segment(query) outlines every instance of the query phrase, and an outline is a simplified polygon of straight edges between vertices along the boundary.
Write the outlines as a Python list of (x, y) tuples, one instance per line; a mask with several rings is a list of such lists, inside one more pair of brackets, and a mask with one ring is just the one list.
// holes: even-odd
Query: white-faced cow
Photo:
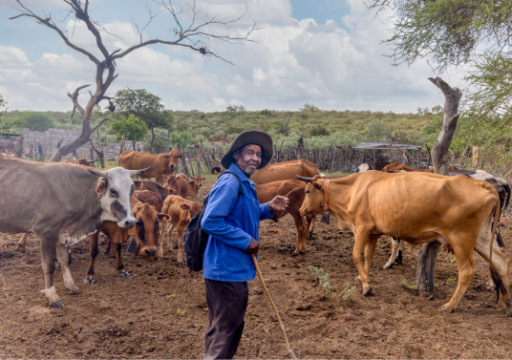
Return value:
[(130, 176), (141, 174), (144, 170), (133, 171), (117, 168), (106, 171), (89, 170), (77, 165), (57, 163), (40, 163), (24, 160), (0, 158), (0, 203), (0, 232), (13, 234), (32, 232), (40, 236), (42, 264), (45, 280), (45, 294), (49, 300), (50, 306), (57, 307), (65, 306), (56, 292), (53, 281), (56, 257), (58, 257), (63, 274), (64, 284), (73, 294), (81, 292), (74, 283), (69, 268), (69, 247), (96, 231), (98, 224), (105, 220), (114, 221), (120, 227), (133, 227), (136, 222), (130, 207), (130, 197), (134, 190), (134, 185)]
[(151, 167), (151, 169), (140, 176), (143, 179), (148, 179), (154, 177), (156, 182), (163, 186), (167, 176), (174, 174), (178, 161), (178, 159), (184, 156), (175, 150), (173, 150), (168, 153), (154, 154), (132, 151), (126, 151), (119, 156), (119, 165), (125, 169), (136, 170)]
[[(326, 211), (335, 216), (338, 225), (341, 230), (354, 232), (355, 236), (353, 259), (357, 267), (364, 295), (368, 294), (371, 290), (369, 283), (370, 267), (377, 240), (382, 235), (389, 235), (414, 244), (418, 244), (437, 241), (444, 245), (450, 245), (454, 252), (459, 274), (459, 281), (453, 297), (440, 310), (451, 312), (458, 305), (477, 270), (472, 251), (478, 252), (489, 263), (491, 275), (496, 285), (498, 299), (500, 294), (509, 314), (512, 314), (512, 306), (508, 296), (509, 286), (509, 260), (493, 243), (500, 213), (499, 197), (494, 186), (484, 181), (471, 179), (465, 176), (456, 176), (450, 177), (425, 173), (407, 173), (403, 172), (390, 174), (377, 171), (369, 171), (334, 180), (327, 180), (320, 177), (299, 179), (311, 182), (305, 188), (306, 196), (300, 212), (302, 216), (312, 213), (321, 214)], [(362, 261), (363, 250), (365, 258), (364, 267)]]

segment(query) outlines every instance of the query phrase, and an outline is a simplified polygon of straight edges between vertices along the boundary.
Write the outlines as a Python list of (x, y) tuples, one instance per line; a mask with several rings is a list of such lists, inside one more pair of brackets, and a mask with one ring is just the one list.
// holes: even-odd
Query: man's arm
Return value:
[(263, 220), (273, 218), (274, 214), (274, 210), (283, 211), (287, 209), (289, 205), (289, 198), (278, 195), (274, 199), (269, 202), (260, 205), (260, 221)]
[(214, 237), (218, 240), (224, 242), (230, 246), (243, 250), (248, 248), (251, 241), (251, 236), (241, 229), (230, 225), (226, 223), (225, 219), (230, 213), (234, 207), (239, 195), (239, 184), (236, 178), (232, 175), (226, 175), (218, 180), (219, 184), (211, 192), (208, 204), (204, 213), (201, 223), (202, 228), (205, 232)]

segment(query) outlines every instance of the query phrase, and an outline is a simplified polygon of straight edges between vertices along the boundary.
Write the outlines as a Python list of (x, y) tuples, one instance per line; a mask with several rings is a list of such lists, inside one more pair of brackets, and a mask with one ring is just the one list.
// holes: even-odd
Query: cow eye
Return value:
[(307, 189), (306, 194), (309, 194), (311, 192), (308, 190)]
[(117, 193), (118, 192), (114, 189), (112, 188), (111, 187), (110, 192), (112, 195), (116, 195)]

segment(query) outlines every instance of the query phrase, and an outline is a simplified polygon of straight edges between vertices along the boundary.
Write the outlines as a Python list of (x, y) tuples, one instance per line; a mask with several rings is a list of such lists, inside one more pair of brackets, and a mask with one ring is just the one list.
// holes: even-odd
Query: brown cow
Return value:
[(162, 210), (164, 214), (168, 214), (170, 218), (167, 233), (168, 235), (166, 239), (163, 235), (158, 248), (158, 257), (163, 257), (164, 251), (164, 241), (167, 246), (171, 239), (173, 230), (177, 227), (178, 237), (178, 253), (177, 260), (180, 265), (184, 263), (183, 237), (186, 229), (189, 223), (194, 216), (201, 212), (202, 208), (202, 205), (185, 199), (180, 196), (172, 195), (165, 200)]
[[(312, 177), (318, 174), (319, 170), (318, 166), (306, 160), (300, 159), (302, 160), (296, 160), (277, 163), (268, 165), (264, 168), (255, 172), (251, 177), (252, 181), (257, 184), (262, 184), (282, 180), (296, 180), (295, 176), (297, 175), (305, 177)], [(225, 171), (220, 165), (211, 169), (210, 173), (217, 175)], [(220, 164), (220, 161), (213, 155), (212, 155), (215, 161)]]
[(153, 181), (149, 180), (133, 180), (135, 185), (135, 189), (138, 190), (148, 190), (153, 192), (161, 197), (162, 201), (166, 201), (165, 200), (170, 194), (171, 193), (168, 188), (165, 187)]
[[(319, 177), (300, 179), (312, 182), (306, 186), (306, 196), (300, 212), (304, 215), (311, 213), (322, 214), (325, 207), (329, 213), (335, 216), (337, 223), (341, 230), (354, 232), (355, 236), (353, 259), (356, 264), (363, 289), (362, 295), (367, 295), (371, 290), (369, 283), (370, 267), (377, 240), (382, 235), (389, 235), (416, 244), (437, 241), (449, 245), (453, 248), (459, 273), (459, 279), (456, 291), (450, 301), (442, 306), (440, 310), (452, 312), (461, 300), (471, 280), (477, 271), (473, 254), (474, 249), (490, 264), (491, 276), (496, 284), (497, 294), (501, 295), (508, 312), (512, 314), (512, 305), (508, 296), (509, 278), (509, 260), (493, 243), (500, 213), (499, 196), (494, 187), (485, 181), (471, 179), (465, 176), (448, 177), (434, 174), (401, 172), (392, 174), (374, 171), (369, 171), (334, 180), (326, 180)], [(365, 264), (361, 263), (364, 249)]]
[(192, 197), (196, 198), (199, 190), (202, 185), (202, 181), (207, 179), (199, 175), (189, 178), (184, 174), (181, 173), (176, 176), (172, 175), (168, 177), (167, 182), (167, 188), (176, 190), (178, 194), (184, 198), (188, 197)]
[(284, 180), (282, 181), (277, 181), (264, 184), (260, 184), (256, 186), (256, 191), (259, 202), (263, 204), (270, 201), (276, 197), (274, 196), (281, 195), (287, 197), (289, 200), (289, 206), (287, 210), (283, 211), (274, 211), (274, 215), (273, 220), (276, 222), (282, 217), (289, 213), (293, 218), (297, 231), (297, 245), (293, 255), (296, 255), (305, 253), (306, 248), (306, 240), (308, 237), (308, 229), (311, 238), (316, 217), (314, 214), (310, 214), (303, 218), (300, 214), (299, 210), (304, 200), (305, 195), (304, 190), (305, 184), (303, 181), (295, 180)]
[(70, 164), (75, 164), (93, 167), (94, 169), (94, 163), (98, 160), (93, 160), (89, 161), (84, 158), (84, 157), (77, 159), (76, 158), (73, 162), (66, 158), (62, 156), (61, 155), (62, 161), (63, 163)]
[(119, 156), (119, 165), (127, 169), (139, 169), (151, 166), (150, 170), (140, 176), (143, 179), (148, 179), (154, 177), (157, 183), (163, 185), (167, 176), (172, 175), (174, 172), (178, 163), (178, 159), (184, 156), (174, 149), (168, 153), (154, 154), (132, 151), (126, 151)]
[(162, 208), (163, 202), (160, 196), (157, 194), (151, 191), (147, 190), (139, 190), (134, 192), (133, 196), (139, 200), (137, 201), (151, 205), (155, 208), (157, 212), (161, 212)]
[(121, 247), (122, 243), (126, 242), (130, 236), (134, 236), (137, 244), (137, 253), (142, 256), (149, 257), (154, 260), (157, 249), (160, 230), (160, 223), (164, 224), (169, 218), (167, 214), (158, 213), (154, 207), (146, 203), (142, 203), (132, 195), (131, 202), (133, 209), (133, 214), (137, 221), (135, 227), (127, 229), (118, 227), (116, 223), (111, 221), (104, 221), (98, 226), (98, 230), (90, 236), (91, 250), (90, 249), (91, 258), (89, 268), (84, 283), (87, 285), (96, 283), (94, 275), (94, 265), (95, 259), (98, 254), (98, 240), (99, 232), (103, 232), (113, 246), (116, 253), (116, 269), (121, 277), (129, 277), (129, 273), (124, 268), (121, 257)]

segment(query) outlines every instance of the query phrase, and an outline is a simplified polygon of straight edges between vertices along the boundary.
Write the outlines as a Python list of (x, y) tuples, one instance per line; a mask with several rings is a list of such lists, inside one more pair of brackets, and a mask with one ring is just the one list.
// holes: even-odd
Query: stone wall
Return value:
[[(30, 157), (34, 157), (42, 155), (49, 158), (59, 148), (71, 142), (79, 136), (81, 132), (59, 129), (50, 129), (44, 132), (32, 132), (25, 128), (23, 131), (23, 155)], [(103, 147), (104, 157), (106, 161), (117, 161), (118, 157), (121, 152), (121, 143), (109, 143)], [(78, 157), (84, 157), (87, 159), (98, 159), (97, 155), (93, 150), (91, 144), (88, 142), (76, 150)], [(135, 141), (135, 151), (143, 151), (143, 141)], [(125, 145), (126, 151), (133, 150), (134, 145), (134, 141), (126, 141)], [(94, 133), (90, 138), (96, 145)], [(73, 154), (68, 154), (69, 158)]]

